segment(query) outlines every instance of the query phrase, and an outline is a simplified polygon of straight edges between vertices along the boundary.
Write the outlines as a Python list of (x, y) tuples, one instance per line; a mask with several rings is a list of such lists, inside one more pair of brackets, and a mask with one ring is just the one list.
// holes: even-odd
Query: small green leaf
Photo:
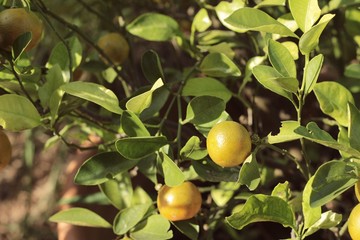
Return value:
[(41, 86), (39, 88), (38, 92), (41, 103), (45, 108), (49, 106), (49, 102), (52, 94), (62, 85), (66, 83), (64, 78), (62, 74), (62, 71), (58, 63), (48, 70), (48, 71), (45, 78), (46, 82)]
[(155, 137), (134, 137), (124, 138), (120, 139), (115, 143), (117, 151), (123, 156), (128, 159), (135, 160), (143, 158), (152, 154), (157, 151), (162, 147), (169, 143), (166, 138), (167, 137), (161, 136), (157, 136)]
[(122, 113), (121, 118), (121, 126), (125, 133), (130, 137), (141, 137), (150, 136), (150, 134), (142, 122), (137, 115), (130, 111), (126, 110)]
[(241, 72), (240, 70), (233, 61), (224, 54), (222, 53), (214, 52), (209, 54), (203, 59), (203, 60), (199, 66), (201, 71), (205, 74), (209, 76), (215, 77), (219, 77), (236, 76), (236, 77), (241, 76)]
[(311, 59), (305, 68), (304, 75), (305, 86), (304, 89), (304, 96), (308, 95), (313, 89), (317, 81), (323, 64), (324, 58), (325, 57), (321, 54), (318, 55)]
[(230, 182), (236, 182), (238, 181), (239, 173), (239, 169), (235, 168), (223, 168), (217, 165), (213, 162), (210, 160), (202, 160), (200, 161), (192, 161), (192, 165), (197, 174), (202, 178), (207, 181), (214, 182), (219, 182), (223, 181)]
[(54, 222), (61, 222), (68, 223), (74, 225), (92, 227), (108, 228), (112, 228), (112, 225), (96, 213), (84, 208), (82, 208), (75, 207), (69, 209), (63, 210), (53, 215), (49, 218), (49, 221)]
[(115, 234), (122, 235), (126, 233), (138, 224), (143, 218), (149, 209), (152, 203), (144, 203), (146, 204), (141, 204), (132, 206), (122, 210), (117, 214), (114, 220), (113, 229)]
[(235, 229), (240, 230), (251, 223), (267, 221), (280, 223), (285, 227), (290, 227), (296, 230), (295, 221), (295, 217), (290, 205), (285, 201), (279, 197), (263, 195), (264, 194), (257, 194), (249, 197), (248, 199), (240, 211), (234, 213), (230, 216), (226, 217), (226, 221)]
[(220, 1), (218, 5), (215, 7), (215, 11), (220, 22), (226, 27), (231, 30), (235, 31), (239, 30), (237, 28), (232, 26), (232, 25), (227, 23), (226, 20), (233, 12), (245, 6), (245, 1), (241, 0), (234, 0), (230, 2), (224, 1)]
[(124, 158), (116, 152), (103, 152), (105, 153), (100, 153), (86, 160), (78, 170), (73, 181), (77, 184), (84, 185), (97, 185), (107, 181), (117, 175), (128, 170), (136, 165), (138, 161), (131, 161)]
[(312, 176), (307, 182), (303, 191), (302, 200), (302, 208), (304, 219), (304, 229), (307, 229), (314, 225), (320, 218), (321, 216), (321, 208), (320, 206), (316, 207), (311, 207), (310, 204), (310, 197), (312, 190), (312, 186), (314, 178), (314, 176)]
[(272, 6), (285, 6), (286, 0), (264, 0), (262, 1), (255, 6), (255, 8), (267, 7)]
[(321, 110), (326, 114), (334, 118), (337, 122), (343, 126), (349, 126), (349, 119), (348, 115), (347, 106), (348, 102), (354, 103), (354, 99), (350, 91), (346, 88), (340, 84), (336, 82), (330, 82), (326, 81), (324, 82), (316, 83), (314, 87), (314, 92), (317, 99), (319, 101)]
[(15, 40), (12, 47), (12, 57), (14, 60), (15, 63), (17, 60), (24, 51), (30, 42), (32, 38), (32, 33), (30, 32), (25, 32), (15, 39)]
[(134, 205), (148, 203), (153, 203), (153, 201), (149, 195), (142, 187), (138, 186), (136, 186), (133, 192), (132, 198), (131, 205)]
[(299, 47), (300, 51), (304, 54), (308, 54), (318, 46), (320, 35), (321, 35), (326, 26), (335, 15), (333, 14), (325, 14), (320, 20), (318, 24), (314, 26), (308, 31), (304, 33), (301, 37), (299, 41)]
[(307, 32), (315, 23), (319, 18), (321, 13), (321, 10), (318, 5), (318, 0), (289, 0), (289, 4), (290, 10), (299, 27), (303, 32)]
[(272, 65), (282, 76), (296, 78), (296, 67), (295, 62), (292, 56), (286, 47), (284, 46), (280, 43), (270, 39), (268, 45), (269, 59)]
[(303, 236), (306, 237), (312, 234), (321, 229), (329, 229), (338, 225), (342, 220), (342, 215), (331, 211), (327, 211), (327, 212), (322, 213), (319, 220), (312, 225), (305, 233)]
[(151, 89), (139, 95), (133, 97), (127, 101), (126, 106), (127, 109), (135, 113), (135, 114), (139, 114), (143, 112), (145, 109), (149, 108), (152, 102), (152, 97), (155, 90), (163, 86), (164, 84), (161, 78), (159, 78), (153, 85)]
[(142, 70), (146, 78), (150, 83), (154, 84), (159, 78), (164, 79), (164, 75), (162, 67), (159, 56), (158, 55), (154, 50), (149, 50), (143, 54), (141, 61), (141, 64)]
[(200, 146), (201, 142), (198, 136), (192, 136), (186, 143), (182, 149), (180, 150), (180, 154), (183, 159), (190, 160), (188, 159), (195, 160), (200, 160), (206, 157), (208, 153), (207, 154), (207, 149)]
[(360, 151), (360, 112), (356, 107), (356, 106), (351, 103), (349, 103), (348, 106), (348, 110), (350, 118), (350, 121), (348, 130), (349, 142), (351, 147), (359, 151)]
[(189, 221), (176, 221), (172, 223), (178, 230), (192, 240), (198, 240), (199, 233), (200, 229), (199, 225), (191, 222)]
[(241, 8), (237, 10), (227, 18), (224, 20), (233, 28), (231, 29), (237, 32), (243, 32), (249, 30), (264, 32), (278, 34), (282, 36), (287, 36), (291, 37), (298, 38), (297, 35), (284, 25), (279, 22), (263, 11), (254, 8), (244, 7), (246, 8)]
[(182, 91), (182, 96), (203, 96), (205, 95), (210, 96), (217, 97), (224, 100), (226, 102), (228, 102), (232, 96), (232, 94), (230, 90), (221, 82), (214, 78), (206, 77), (199, 77), (195, 78), (191, 78), (187, 80)]
[(207, 11), (205, 8), (201, 8), (195, 16), (191, 27), (192, 35), (194, 31), (203, 32), (207, 30), (212, 24), (211, 19), (210, 19)]
[(289, 183), (290, 182), (286, 181), (283, 183), (278, 183), (274, 188), (272, 191), (271, 196), (275, 196), (280, 198), (287, 202), (290, 200), (291, 195), (291, 191), (289, 187)]
[(310, 207), (318, 207), (323, 205), (327, 203), (338, 196), (351, 187), (358, 181), (358, 173), (356, 167), (349, 163), (339, 160), (335, 160), (333, 161), (327, 162), (320, 166), (316, 172), (315, 171), (313, 182), (311, 186), (310, 199)]
[(0, 126), (7, 130), (12, 131), (20, 131), (37, 127), (41, 124), (41, 117), (38, 112), (34, 105), (25, 97), (19, 95), (13, 94), (5, 94), (0, 96)]
[(119, 102), (117, 96), (110, 90), (99, 84), (88, 82), (71, 82), (61, 86), (61, 90), (62, 90), (68, 94), (78, 97), (97, 104), (111, 112), (118, 114), (122, 114), (122, 110), (119, 106)]
[(247, 186), (250, 191), (252, 191), (256, 189), (260, 182), (260, 176), (259, 167), (257, 163), (255, 155), (251, 154), (245, 161), (242, 166), (239, 173), (239, 183), (240, 183)]
[(278, 133), (279, 134), (273, 135), (270, 133), (267, 137), (267, 139), (268, 143), (273, 144), (291, 141), (299, 139), (300, 137), (298, 134), (294, 133), (294, 130), (300, 126), (299, 122), (295, 121), (289, 121), (282, 121), (281, 123), (280, 132)]
[(344, 74), (346, 77), (360, 79), (360, 64), (356, 63), (352, 63), (354, 64), (349, 64), (351, 65), (346, 66)]
[(176, 186), (184, 182), (185, 178), (185, 177), (183, 173), (180, 169), (169, 156), (164, 153), (163, 153), (160, 155), (162, 159), (162, 167), (164, 176), (164, 180), (166, 185), (171, 187)]
[(172, 230), (170, 230), (170, 222), (162, 216), (157, 214), (156, 215), (152, 215), (144, 221), (137, 225), (134, 231), (130, 233), (130, 237), (133, 239), (138, 240), (142, 240), (155, 239), (160, 240), (171, 239), (173, 236)]
[(134, 35), (150, 41), (167, 41), (176, 36), (179, 31), (179, 26), (177, 22), (172, 18), (166, 15), (157, 13), (146, 13), (141, 15), (134, 20), (129, 24), (127, 25), (126, 30)]
[(224, 207), (233, 196), (235, 192), (235, 191), (239, 189), (241, 185), (240, 183), (228, 182), (220, 182), (219, 186), (216, 188), (212, 188), (211, 191), (211, 196), (217, 206), (222, 207)]
[(221, 99), (216, 97), (206, 96), (198, 96), (200, 97), (196, 97), (190, 101), (187, 107), (186, 118), (183, 123), (191, 122), (192, 123), (196, 125), (198, 125), (210, 122), (218, 118), (224, 111), (226, 106), (225, 102)]

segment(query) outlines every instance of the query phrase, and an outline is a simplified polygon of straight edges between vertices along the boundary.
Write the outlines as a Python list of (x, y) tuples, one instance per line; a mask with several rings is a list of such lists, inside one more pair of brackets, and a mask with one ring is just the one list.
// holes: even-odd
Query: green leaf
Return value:
[(101, 72), (101, 76), (109, 83), (113, 83), (118, 76), (117, 77), (117, 72), (115, 71), (113, 67), (110, 67), (102, 71)]
[(255, 6), (255, 8), (267, 7), (272, 6), (285, 6), (286, 0), (264, 0), (262, 1)]
[(128, 159), (135, 160), (143, 158), (152, 154), (157, 151), (162, 147), (169, 143), (166, 138), (167, 137), (162, 136), (158, 136), (154, 137), (150, 136), (152, 137), (134, 137), (124, 138), (117, 140), (115, 144), (116, 146), (117, 151), (123, 156)]
[(349, 142), (351, 147), (359, 151), (360, 151), (360, 112), (356, 107), (356, 106), (351, 103), (349, 103), (348, 106), (348, 110), (350, 118), (350, 121), (348, 130)]
[(125, 133), (130, 137), (141, 137), (150, 136), (150, 134), (142, 122), (137, 115), (130, 111), (126, 110), (122, 113), (121, 118), (121, 126)]
[(134, 231), (130, 233), (130, 237), (135, 240), (144, 240), (153, 239), (160, 240), (171, 239), (173, 236), (172, 230), (170, 230), (170, 222), (162, 216), (157, 214), (156, 215), (152, 215), (143, 222), (137, 225)]
[(149, 107), (145, 108), (140, 114), (140, 119), (143, 121), (147, 120), (145, 119), (153, 118), (153, 117), (158, 115), (159, 112), (162, 108), (167, 102), (168, 98), (170, 94), (170, 90), (168, 88), (164, 87), (160, 87), (153, 91), (151, 95), (151, 99)]
[(272, 191), (271, 196), (275, 196), (280, 198), (287, 202), (290, 200), (291, 195), (291, 191), (289, 187), (289, 183), (290, 182), (286, 181), (283, 183), (278, 183), (274, 188)]
[(234, 31), (238, 31), (238, 29), (230, 24), (227, 23), (226, 19), (235, 11), (245, 6), (245, 1), (241, 0), (234, 0), (230, 2), (224, 1), (220, 1), (218, 5), (215, 7), (215, 11), (217, 15), (218, 18), (223, 25), (229, 29)]
[(206, 96), (198, 96), (200, 97), (196, 97), (190, 101), (187, 107), (186, 118), (183, 123), (191, 122), (192, 123), (196, 125), (198, 125), (210, 122), (218, 118), (224, 111), (226, 106), (225, 102), (221, 99), (216, 97)]
[(298, 38), (297, 35), (284, 25), (279, 22), (263, 11), (258, 9), (245, 7), (246, 8), (241, 8), (237, 10), (227, 18), (224, 20), (231, 26), (233, 30), (240, 33), (249, 30), (264, 32), (278, 34), (282, 36), (286, 36)]
[(48, 70), (48, 71), (45, 78), (46, 82), (41, 86), (39, 88), (38, 92), (41, 103), (45, 108), (49, 106), (49, 102), (52, 94), (62, 85), (66, 83), (64, 78), (62, 74), (62, 71), (58, 63)]
[(144, 203), (146, 204), (141, 204), (132, 206), (122, 210), (117, 214), (114, 220), (113, 229), (115, 234), (122, 235), (126, 233), (134, 227), (143, 219), (145, 215), (148, 211), (152, 203)]
[(61, 222), (68, 223), (74, 225), (92, 227), (108, 228), (112, 228), (112, 225), (96, 213), (84, 208), (75, 207), (69, 209), (63, 210), (53, 215), (49, 218), (49, 221), (54, 222)]
[(235, 229), (240, 230), (246, 226), (252, 223), (257, 222), (262, 222), (267, 221), (280, 223), (285, 227), (290, 227), (296, 230), (295, 221), (295, 217), (290, 205), (285, 201), (279, 197), (263, 195), (264, 194), (257, 194), (249, 197), (248, 199), (240, 211), (234, 213), (230, 216), (226, 217), (226, 221)]
[(203, 96), (205, 95), (210, 96), (217, 97), (225, 101), (226, 102), (228, 102), (232, 96), (232, 94), (230, 90), (221, 82), (214, 78), (206, 77), (199, 77), (195, 78), (191, 78), (187, 80), (182, 91), (182, 96)]
[(319, 18), (321, 13), (321, 10), (318, 5), (318, 0), (289, 0), (289, 4), (290, 10), (292, 15), (296, 21), (299, 27), (303, 32), (307, 32), (315, 23)]
[[(283, 76), (272, 67), (263, 65), (258, 65), (253, 68), (253, 73), (257, 80), (266, 88), (290, 100), (291, 101), (293, 101), (293, 98), (291, 92), (290, 92), (284, 88), (286, 86), (286, 82), (287, 82), (288, 86), (292, 86), (289, 88), (293, 88), (293, 90), (298, 88), (298, 81), (295, 79), (287, 78), (283, 78)], [(282, 81), (281, 79), (285, 80), (286, 81)]]
[(199, 137), (195, 136), (192, 136), (186, 143), (180, 151), (181, 158), (187, 160), (200, 160), (206, 157), (208, 153), (207, 154), (207, 149), (200, 146), (201, 142)]
[(360, 79), (360, 64), (356, 63), (352, 63), (354, 64), (349, 64), (351, 65), (346, 66), (344, 74), (346, 77)]
[(313, 182), (311, 186), (310, 199), (310, 207), (318, 207), (323, 205), (327, 203), (335, 198), (354, 185), (358, 180), (358, 173), (356, 167), (350, 163), (345, 162), (340, 160), (336, 160), (327, 162), (320, 166), (316, 172), (315, 171)]
[(342, 151), (351, 155), (357, 158), (360, 158), (360, 152), (355, 149), (351, 148), (348, 144), (340, 143), (333, 139), (331, 135), (325, 131), (321, 130), (314, 122), (311, 122), (307, 124), (306, 128), (302, 126), (301, 126), (294, 130), (294, 132), (309, 140), (337, 150)]
[(133, 205), (148, 203), (153, 203), (153, 201), (149, 195), (142, 187), (138, 186), (134, 189), (131, 203), (131, 205)]
[(307, 182), (303, 191), (302, 200), (302, 208), (304, 219), (304, 229), (307, 229), (314, 225), (320, 218), (321, 216), (321, 207), (311, 207), (310, 204), (310, 197), (312, 190), (312, 186), (314, 178), (314, 176), (312, 176)]
[(329, 229), (338, 225), (342, 220), (342, 215), (331, 211), (327, 211), (327, 212), (322, 213), (319, 220), (312, 225), (305, 233), (303, 236), (306, 237), (312, 234), (321, 229)]
[(99, 187), (101, 191), (114, 206), (118, 209), (122, 209), (131, 205), (132, 198), (133, 194), (133, 190), (132, 186), (131, 179), (128, 172), (123, 172), (125, 173), (119, 174), (112, 179), (100, 184)]
[(224, 54), (222, 53), (214, 52), (209, 54), (202, 60), (202, 61), (199, 67), (200, 67), (201, 72), (209, 76), (215, 77), (219, 77), (236, 76), (236, 77), (241, 76), (241, 72), (240, 70), (233, 61)]
[(15, 40), (12, 47), (12, 57), (15, 63), (18, 59), (30, 42), (32, 38), (32, 33), (30, 32), (25, 32), (15, 39)]
[(142, 70), (146, 78), (150, 83), (154, 84), (159, 78), (164, 79), (164, 75), (162, 67), (159, 56), (158, 55), (154, 50), (149, 50), (143, 54), (141, 61), (141, 64)]
[(318, 55), (311, 59), (305, 68), (304, 73), (305, 76), (304, 77), (305, 84), (304, 89), (304, 96), (308, 95), (313, 89), (317, 81), (323, 64), (324, 58), (325, 57), (321, 54)]
[(126, 30), (132, 34), (146, 40), (153, 41), (166, 41), (176, 36), (179, 31), (179, 26), (177, 22), (172, 18), (166, 15), (157, 13), (146, 13), (141, 15), (134, 20), (129, 24), (127, 25)]
[(164, 180), (166, 185), (172, 187), (176, 186), (184, 182), (185, 178), (184, 174), (183, 173), (180, 169), (170, 157), (164, 153), (161, 153), (162, 163), (162, 168), (164, 176)]
[(197, 174), (202, 178), (207, 181), (212, 182), (219, 182), (223, 181), (230, 182), (236, 182), (238, 181), (239, 173), (239, 169), (235, 168), (223, 168), (217, 165), (213, 162), (210, 160), (202, 160), (200, 161), (192, 161), (192, 165)]
[(126, 106), (127, 109), (135, 113), (135, 114), (139, 114), (143, 112), (145, 109), (149, 108), (152, 102), (152, 98), (154, 91), (164, 85), (164, 84), (161, 78), (159, 78), (153, 85), (151, 89), (145, 92), (133, 97), (127, 101)]
[(122, 110), (119, 106), (119, 102), (117, 96), (110, 90), (99, 84), (88, 82), (71, 82), (61, 86), (61, 90), (62, 90), (68, 94), (78, 97), (97, 104), (111, 112), (118, 114), (122, 114)]
[(7, 130), (12, 131), (20, 131), (37, 127), (41, 124), (41, 118), (37, 110), (33, 104), (25, 97), (19, 95), (13, 94), (5, 94), (0, 96), (0, 126)]
[(130, 169), (136, 165), (138, 161), (130, 161), (124, 158), (116, 152), (103, 152), (105, 153), (100, 153), (93, 156), (84, 162), (78, 170), (73, 181), (77, 184), (84, 185), (97, 185), (107, 181), (117, 175)]
[(269, 59), (272, 65), (282, 76), (296, 78), (296, 72), (297, 74), (295, 62), (292, 56), (286, 47), (284, 46), (280, 43), (270, 39), (268, 45), (268, 49)]
[(219, 186), (216, 188), (212, 188), (211, 191), (211, 196), (216, 205), (220, 207), (224, 207), (233, 196), (235, 192), (235, 191), (239, 189), (241, 185), (240, 183), (228, 182), (220, 182)]
[(210, 19), (207, 11), (205, 8), (201, 8), (198, 12), (194, 17), (191, 28), (191, 32), (193, 35), (195, 31), (202, 32), (206, 31), (212, 24), (211, 19)]
[(333, 14), (325, 14), (320, 20), (318, 24), (314, 26), (308, 31), (304, 33), (301, 37), (299, 41), (299, 47), (300, 51), (304, 54), (308, 54), (318, 46), (320, 35), (321, 35), (326, 26), (335, 15)]
[(316, 83), (314, 87), (314, 92), (317, 99), (319, 101), (321, 110), (326, 114), (334, 118), (340, 125), (345, 126), (349, 126), (349, 119), (348, 115), (347, 106), (348, 102), (354, 103), (354, 99), (350, 91), (346, 88), (340, 84), (336, 82), (330, 82), (326, 81), (324, 82)]
[(280, 131), (278, 134), (274, 135), (273, 135), (270, 133), (267, 137), (267, 142), (271, 144), (273, 144), (291, 141), (295, 140), (300, 139), (300, 136), (298, 134), (294, 133), (294, 130), (300, 126), (299, 122), (290, 120), (288, 121), (282, 121), (281, 124)]
[(255, 190), (258, 186), (260, 182), (260, 176), (259, 167), (257, 163), (256, 158), (254, 154), (250, 154), (248, 158), (246, 159), (241, 168), (239, 174), (239, 183), (240, 183), (247, 186), (250, 191), (251, 191)]
[(192, 240), (198, 240), (199, 233), (200, 229), (199, 225), (191, 222), (189, 221), (176, 221), (172, 223), (178, 230)]

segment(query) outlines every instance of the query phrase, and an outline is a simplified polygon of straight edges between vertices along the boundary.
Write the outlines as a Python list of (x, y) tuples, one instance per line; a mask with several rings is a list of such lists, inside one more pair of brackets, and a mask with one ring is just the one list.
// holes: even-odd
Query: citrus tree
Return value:
[[(55, 213), (49, 220), (84, 226), (110, 228), (121, 239), (172, 239), (175, 232), (191, 239), (212, 239), (218, 236), (235, 239), (263, 239), (261, 222), (274, 222), (283, 227), (285, 235), (277, 238), (302, 239), (313, 236), (317, 239), (342, 239), (349, 236), (347, 225), (353, 239), (360, 239), (358, 232), (360, 218), (353, 186), (358, 183), (360, 166), (360, 112), (358, 108), (360, 22), (359, 1), (311, 0), (218, 1), (202, 0), (174, 1), (169, 0), (101, 1), (24, 1), (3, 1), (0, 22), (1, 71), (0, 76), (0, 124), (6, 132), (40, 129), (51, 134), (45, 148), (59, 141), (68, 147), (82, 150), (96, 149), (97, 153), (84, 162), (77, 172), (73, 182), (80, 185), (96, 186), (117, 214), (111, 223), (88, 208), (72, 208)], [(8, 161), (9, 143), (0, 132), (1, 165)], [(139, 174), (154, 186), (148, 189), (135, 182)], [(94, 135), (102, 139), (88, 146), (81, 143)]]

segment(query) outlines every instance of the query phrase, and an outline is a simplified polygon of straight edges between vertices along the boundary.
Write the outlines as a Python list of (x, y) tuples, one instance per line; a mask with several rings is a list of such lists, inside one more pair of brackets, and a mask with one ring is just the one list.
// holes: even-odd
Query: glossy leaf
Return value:
[(155, 137), (134, 137), (124, 138), (120, 139), (115, 143), (117, 151), (123, 156), (128, 159), (135, 160), (143, 158), (152, 154), (160, 149), (160, 148), (169, 143), (166, 138), (167, 137), (161, 136), (157, 136)]
[(134, 227), (142, 220), (149, 209), (151, 205), (151, 203), (144, 203), (146, 204), (141, 204), (132, 206), (124, 209), (119, 212), (116, 216), (114, 220), (113, 229), (115, 234), (122, 235), (126, 233)]
[(288, 28), (263, 11), (258, 9), (245, 7), (246, 8), (241, 8), (237, 10), (227, 18), (225, 20), (230, 26), (231, 24), (232, 29), (238, 32), (243, 32), (249, 30), (264, 32), (278, 34), (282, 36), (288, 36), (298, 38), (296, 34), (294, 33)]
[(354, 185), (358, 180), (358, 173), (356, 168), (352, 164), (339, 160), (335, 160), (333, 161), (327, 162), (320, 166), (316, 172), (315, 171), (313, 182), (311, 186), (310, 199), (310, 207), (318, 207), (323, 205), (327, 203), (335, 198)]
[(280, 223), (285, 227), (290, 227), (296, 230), (295, 223), (295, 217), (290, 205), (285, 201), (279, 197), (263, 195), (264, 194), (257, 194), (249, 197), (248, 199), (240, 211), (234, 212), (230, 217), (226, 217), (226, 221), (234, 228), (240, 230), (246, 226), (252, 223), (257, 222), (267, 221)]
[(347, 106), (348, 102), (354, 103), (354, 99), (350, 91), (340, 84), (336, 82), (330, 82), (326, 81), (324, 82), (316, 83), (314, 87), (314, 92), (317, 99), (319, 101), (321, 110), (326, 114), (332, 117), (340, 124), (344, 126), (348, 126), (349, 124)]
[(155, 239), (160, 240), (171, 239), (173, 236), (172, 230), (170, 230), (170, 225), (169, 221), (162, 216), (157, 214), (156, 215), (152, 215), (144, 221), (136, 226), (135, 230), (134, 231), (130, 233), (130, 237), (135, 240), (140, 240)]
[(322, 213), (320, 219), (316, 222), (308, 229), (304, 235), (304, 237), (306, 237), (312, 234), (321, 229), (329, 229), (338, 225), (342, 220), (342, 215), (331, 211), (327, 211), (327, 212)]
[(232, 13), (238, 9), (243, 8), (245, 5), (245, 1), (243, 0), (234, 0), (230, 2), (224, 1), (220, 1), (218, 5), (215, 7), (215, 11), (220, 22), (226, 27), (231, 30), (235, 31), (239, 30), (237, 28), (232, 26), (232, 25), (227, 23), (226, 18), (228, 18)]
[(349, 103), (348, 106), (348, 108), (350, 120), (348, 131), (349, 141), (351, 147), (359, 151), (360, 151), (360, 112), (356, 107), (356, 106), (351, 103)]
[(150, 83), (154, 84), (159, 78), (164, 79), (164, 75), (162, 67), (159, 56), (158, 55), (154, 50), (149, 50), (143, 54), (141, 61), (141, 64), (142, 70), (146, 78)]
[(286, 0), (264, 0), (260, 2), (255, 6), (255, 8), (259, 8), (273, 6), (285, 6)]
[(126, 110), (122, 113), (121, 118), (121, 126), (125, 133), (130, 137), (141, 137), (150, 136), (150, 134), (142, 122), (137, 115), (130, 111)]
[(205, 74), (209, 76), (215, 77), (240, 76), (241, 76), (241, 72), (239, 68), (235, 65), (235, 63), (224, 54), (216, 52), (208, 54), (205, 58), (204, 58), (199, 67), (201, 71)]
[(269, 59), (272, 65), (282, 76), (296, 78), (296, 66), (293, 58), (287, 48), (280, 43), (270, 39), (268, 45), (268, 49)]
[(274, 187), (272, 191), (271, 196), (275, 196), (280, 198), (287, 202), (290, 200), (291, 195), (291, 191), (289, 186), (289, 182), (287, 181), (283, 182), (285, 183), (279, 183)]
[(223, 168), (217, 165), (213, 162), (210, 160), (203, 160), (199, 161), (192, 161), (192, 165), (199, 176), (205, 180), (211, 182), (219, 182), (223, 181), (232, 182), (236, 182), (238, 181), (239, 173), (239, 169), (235, 168)]
[(179, 26), (177, 22), (172, 18), (166, 15), (158, 13), (146, 13), (141, 15), (134, 20), (129, 24), (127, 25), (126, 30), (134, 35), (150, 41), (166, 41), (176, 36), (179, 31)]
[(59, 65), (57, 64), (48, 70), (48, 71), (45, 78), (46, 82), (41, 86), (39, 88), (38, 92), (41, 103), (45, 108), (49, 106), (49, 102), (52, 94), (62, 85), (66, 83), (64, 77), (63, 79), (62, 71)]
[(200, 77), (196, 78), (191, 78), (187, 80), (182, 91), (182, 96), (203, 96), (205, 95), (210, 96), (217, 97), (225, 101), (226, 102), (228, 102), (232, 96), (232, 94), (230, 90), (221, 82), (214, 78), (206, 77)]
[(239, 174), (239, 178), (238, 182), (242, 184), (247, 186), (250, 191), (252, 191), (256, 189), (260, 183), (260, 176), (259, 167), (257, 163), (255, 155), (251, 154), (250, 154), (248, 158), (246, 159), (241, 168)]
[(180, 151), (180, 156), (181, 154), (182, 159), (199, 160), (200, 160), (206, 157), (208, 153), (207, 154), (207, 149), (200, 146), (201, 142), (198, 136), (192, 136), (186, 143)]
[(315, 23), (319, 18), (321, 13), (321, 10), (318, 5), (318, 0), (289, 0), (289, 4), (290, 10), (299, 27), (303, 32), (307, 32)]
[(325, 57), (321, 54), (318, 55), (311, 59), (305, 68), (304, 75), (305, 86), (304, 87), (304, 94), (305, 96), (310, 93), (313, 89), (317, 81), (323, 64), (324, 58)]
[(268, 143), (273, 144), (291, 141), (299, 139), (301, 137), (293, 131), (301, 125), (296, 121), (292, 121), (290, 120), (288, 121), (282, 121), (281, 124), (280, 130), (278, 134), (274, 135), (273, 136), (271, 132), (267, 137), (267, 139)]
[(126, 159), (116, 152), (103, 152), (105, 153), (100, 153), (93, 156), (84, 162), (78, 170), (73, 181), (77, 184), (84, 185), (95, 185), (100, 184), (107, 181), (117, 175), (128, 170), (136, 165), (138, 161), (130, 161)]
[(5, 94), (0, 96), (0, 126), (7, 130), (12, 131), (20, 131), (37, 127), (41, 124), (41, 117), (38, 112), (34, 105), (25, 97), (19, 95), (13, 94)]
[(320, 20), (318, 24), (314, 26), (308, 31), (304, 33), (301, 37), (299, 41), (299, 47), (300, 51), (304, 54), (308, 54), (318, 46), (320, 36), (327, 25), (335, 15), (333, 14), (325, 14)]
[(199, 233), (200, 229), (199, 225), (189, 221), (176, 221), (172, 223), (178, 230), (192, 240), (198, 240)]
[(142, 113), (145, 109), (149, 108), (152, 102), (152, 98), (154, 91), (164, 85), (164, 84), (161, 78), (159, 78), (153, 85), (151, 89), (145, 92), (133, 97), (127, 101), (126, 106), (127, 109), (137, 114), (138, 114)]
[(184, 123), (190, 122), (196, 125), (210, 122), (218, 118), (224, 111), (226, 106), (224, 101), (221, 99), (216, 97), (206, 96), (202, 96), (194, 98), (190, 101), (187, 107), (186, 118), (184, 121)]
[(119, 106), (119, 102), (117, 96), (110, 90), (99, 84), (88, 82), (71, 82), (61, 86), (61, 90), (62, 90), (66, 93), (86, 100), (97, 104), (101, 106), (109, 111), (117, 114), (121, 114), (122, 110)]
[(63, 210), (53, 215), (48, 220), (52, 222), (56, 222), (61, 223), (59, 222), (68, 223), (74, 225), (91, 227), (110, 228), (113, 226), (100, 216), (94, 212), (84, 208), (75, 207), (69, 209)]
[(321, 213), (322, 211), (320, 206), (314, 207), (310, 206), (310, 196), (312, 192), (313, 191), (312, 186), (314, 180), (314, 176), (312, 176), (307, 182), (303, 191), (302, 198), (302, 210), (304, 218), (304, 229), (307, 229), (314, 225), (321, 217)]
[(193, 21), (192, 23), (191, 30), (193, 34), (195, 31), (202, 32), (206, 31), (212, 24), (211, 19), (210, 19), (207, 11), (205, 8), (201, 8), (195, 16)]
[(162, 168), (164, 176), (164, 180), (166, 185), (172, 187), (176, 186), (184, 182), (185, 178), (184, 174), (183, 173), (173, 160), (167, 155), (163, 153), (160, 155), (162, 159)]
[(169, 89), (165, 87), (161, 87), (154, 90), (151, 95), (151, 101), (149, 106), (143, 110), (142, 111), (140, 114), (140, 118), (143, 122), (144, 121), (157, 115), (162, 108), (166, 104), (169, 97), (170, 93)]

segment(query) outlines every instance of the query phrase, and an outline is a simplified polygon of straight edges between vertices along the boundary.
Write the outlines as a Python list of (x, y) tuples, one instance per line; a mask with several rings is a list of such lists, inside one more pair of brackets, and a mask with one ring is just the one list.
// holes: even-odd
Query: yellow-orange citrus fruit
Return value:
[(359, 181), (355, 184), (354, 189), (355, 187), (355, 193), (358, 200), (360, 203), (360, 181)]
[(11, 159), (12, 151), (12, 147), (10, 142), (7, 136), (4, 132), (0, 130), (0, 170), (1, 170), (7, 166)]
[(23, 8), (11, 8), (0, 12), (0, 48), (4, 50), (10, 50), (15, 40), (21, 35), (27, 32), (32, 32), (32, 39), (28, 45), (25, 50), (27, 51), (35, 47), (39, 42), (42, 36), (44, 27), (42, 21), (32, 12), (30, 12)]
[[(124, 37), (124, 36), (119, 33), (108, 33), (100, 38), (98, 41), (98, 46), (102, 49), (106, 56), (108, 56), (112, 62), (116, 65), (120, 65), (128, 58), (129, 52), (129, 47), (128, 43)], [(104, 60), (106, 62), (107, 62), (105, 58)]]
[(189, 219), (195, 216), (199, 211), (201, 207), (202, 198), (200, 193), (197, 187), (193, 183), (186, 181), (179, 185), (174, 187), (170, 187), (164, 184), (159, 190), (157, 200), (157, 204), (160, 214), (170, 221), (176, 221)]
[(352, 240), (360, 240), (360, 204), (357, 204), (352, 210), (349, 217), (348, 222), (348, 230)]
[(207, 137), (206, 143), (209, 156), (215, 163), (222, 167), (233, 167), (239, 165), (244, 162), (249, 155), (251, 151), (251, 140), (250, 135), (246, 128), (239, 123), (232, 121), (224, 121), (219, 123), (212, 127)]

